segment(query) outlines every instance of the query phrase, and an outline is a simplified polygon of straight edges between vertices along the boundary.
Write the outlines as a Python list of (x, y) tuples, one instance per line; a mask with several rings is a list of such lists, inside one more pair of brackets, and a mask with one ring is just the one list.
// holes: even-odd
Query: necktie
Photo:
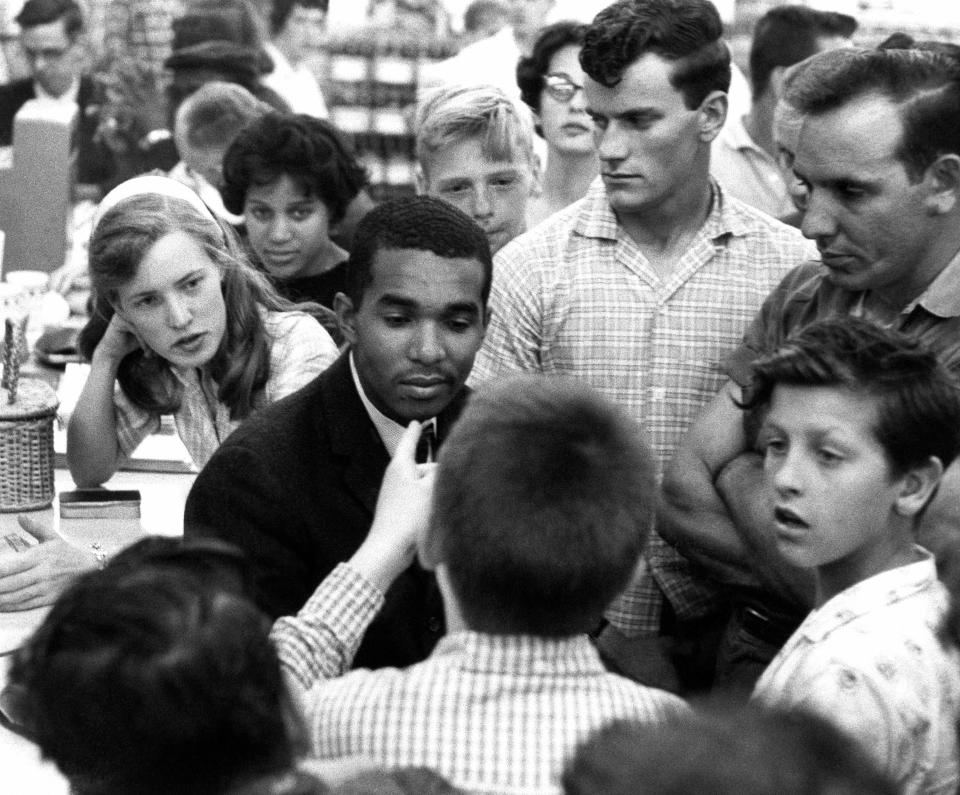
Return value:
[(433, 421), (423, 426), (416, 450), (416, 463), (420, 464), (434, 462), (436, 458), (437, 439)]

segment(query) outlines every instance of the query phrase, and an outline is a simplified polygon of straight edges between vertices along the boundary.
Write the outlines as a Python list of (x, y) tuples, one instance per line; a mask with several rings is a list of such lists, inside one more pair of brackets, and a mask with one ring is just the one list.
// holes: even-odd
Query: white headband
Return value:
[(144, 175), (129, 179), (116, 186), (101, 200), (94, 215), (91, 236), (95, 231), (98, 224), (107, 212), (128, 198), (141, 195), (156, 194), (167, 196), (185, 201), (219, 226), (218, 222), (210, 209), (192, 189), (172, 178), (156, 175)]

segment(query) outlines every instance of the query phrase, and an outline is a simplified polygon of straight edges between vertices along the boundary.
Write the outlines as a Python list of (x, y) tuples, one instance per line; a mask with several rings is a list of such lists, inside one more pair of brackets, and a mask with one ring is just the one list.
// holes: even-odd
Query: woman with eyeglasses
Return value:
[(583, 90), (584, 74), (578, 58), (585, 27), (577, 23), (565, 21), (555, 23), (543, 29), (536, 41), (531, 55), (520, 59), (517, 68), (517, 80), (523, 100), (533, 111), (537, 119), (536, 131), (545, 139), (547, 146), (546, 166), (542, 178), (542, 192), (527, 203), (527, 224), (528, 228), (583, 197), (599, 170), (593, 136), (593, 125), (587, 113)]

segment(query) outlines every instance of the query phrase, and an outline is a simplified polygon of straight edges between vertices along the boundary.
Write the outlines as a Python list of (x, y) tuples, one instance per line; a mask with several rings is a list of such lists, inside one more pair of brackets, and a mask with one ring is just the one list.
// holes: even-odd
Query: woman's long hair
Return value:
[[(89, 268), (92, 287), (92, 316), (79, 335), (79, 350), (89, 361), (112, 319), (120, 287), (134, 277), (148, 249), (167, 234), (180, 231), (195, 239), (218, 267), (226, 311), (226, 328), (220, 347), (206, 368), (218, 386), (217, 399), (228, 407), (231, 419), (243, 419), (254, 409), (254, 397), (269, 378), (271, 343), (261, 310), (280, 311), (296, 307), (278, 295), (265, 276), (250, 265), (233, 230), (203, 213), (184, 200), (160, 194), (142, 194), (125, 199), (105, 214), (93, 231), (89, 251)], [(125, 356), (118, 370), (119, 385), (134, 404), (152, 413), (167, 414), (179, 409), (183, 389), (165, 360), (139, 349)]]

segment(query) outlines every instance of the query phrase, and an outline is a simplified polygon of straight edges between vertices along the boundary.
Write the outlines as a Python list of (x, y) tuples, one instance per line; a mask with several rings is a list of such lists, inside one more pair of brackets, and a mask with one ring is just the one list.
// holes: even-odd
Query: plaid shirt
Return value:
[[(266, 331), (273, 340), (270, 353), (270, 374), (264, 387), (254, 400), (255, 407), (269, 404), (297, 390), (325, 370), (338, 357), (338, 350), (329, 335), (313, 317), (301, 312), (270, 312), (265, 315)], [(202, 468), (223, 441), (243, 421), (230, 419), (228, 407), (216, 400), (217, 386), (205, 370), (200, 376), (195, 368), (187, 371), (170, 368), (183, 387), (181, 405), (173, 415), (178, 434), (196, 466)], [(161, 417), (133, 404), (117, 383), (114, 390), (117, 438), (122, 453), (129, 457), (144, 438), (160, 429)]]
[(605, 670), (591, 642), (584, 636), (555, 639), (460, 632), (444, 638), (426, 661), (406, 669), (356, 670), (330, 682), (317, 681), (345, 670), (368, 622), (382, 603), (382, 595), (346, 564), (341, 564), (327, 577), (296, 618), (280, 618), (271, 632), (285, 671), (310, 690), (303, 696), (313, 754), (323, 759), (360, 755), (387, 767), (422, 766), (436, 770), (461, 789), (481, 793), (560, 793), (559, 775), (578, 744), (596, 729), (617, 718), (663, 722), (687, 709), (683, 701), (671, 694), (638, 685)]
[[(599, 179), (584, 199), (507, 245), (497, 254), (491, 300), (492, 320), (470, 378), (475, 384), (515, 370), (572, 375), (585, 380), (620, 405), (643, 427), (661, 472), (688, 426), (725, 380), (721, 364), (737, 344), (768, 293), (790, 268), (816, 252), (799, 232), (730, 197), (714, 182), (712, 210), (686, 252), (665, 279), (651, 267), (635, 242), (618, 224)], [(681, 619), (708, 613), (715, 599), (715, 589), (692, 577), (688, 563), (654, 532), (634, 583), (608, 613), (608, 617), (624, 634), (658, 633), (664, 592)]]

